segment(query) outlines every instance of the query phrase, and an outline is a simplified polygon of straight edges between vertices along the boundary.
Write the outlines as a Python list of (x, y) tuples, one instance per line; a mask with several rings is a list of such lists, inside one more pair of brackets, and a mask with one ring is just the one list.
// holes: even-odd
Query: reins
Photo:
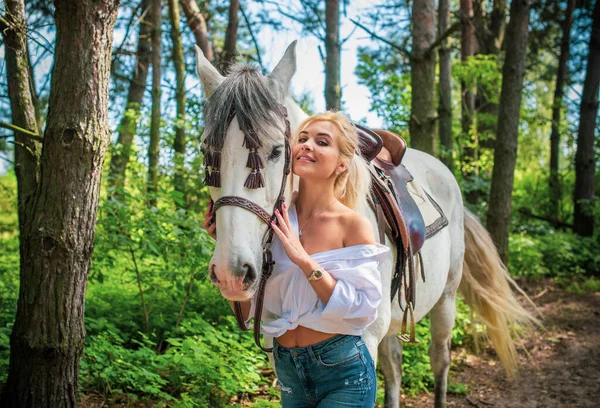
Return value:
[[(271, 352), (273, 348), (266, 348), (261, 345), (260, 336), (260, 328), (266, 283), (273, 271), (274, 262), (272, 257), (271, 246), (274, 236), (274, 232), (271, 226), (271, 222), (276, 221), (275, 210), (281, 210), (285, 199), (284, 194), (288, 176), (291, 171), (291, 148), (290, 144), (291, 130), (286, 108), (280, 104), (280, 110), (286, 124), (285, 137), (285, 156), (284, 169), (279, 194), (274, 207), (272, 215), (255, 203), (245, 198), (236, 196), (225, 196), (218, 199), (214, 204), (212, 210), (214, 215), (219, 208), (226, 206), (236, 206), (247, 210), (258, 216), (261, 220), (267, 224), (267, 230), (263, 238), (262, 271), (258, 289), (255, 296), (254, 331), (254, 339), (257, 346), (266, 352)], [(250, 149), (247, 166), (252, 169), (244, 187), (252, 189), (264, 187), (260, 170), (263, 166), (257, 151), (258, 146), (249, 142), (249, 138), (245, 136), (244, 145)], [(212, 156), (207, 165), (207, 174), (209, 167), (213, 167), (212, 177), (208, 176), (206, 184), (216, 187), (220, 187), (220, 178), (213, 175), (219, 173), (220, 161), (220, 153), (211, 148), (208, 153)], [(250, 330), (244, 319), (240, 302), (236, 301), (232, 303), (238, 327), (245, 331)], [(232, 109), (230, 120), (235, 116)], [(219, 157), (218, 161), (213, 158)]]

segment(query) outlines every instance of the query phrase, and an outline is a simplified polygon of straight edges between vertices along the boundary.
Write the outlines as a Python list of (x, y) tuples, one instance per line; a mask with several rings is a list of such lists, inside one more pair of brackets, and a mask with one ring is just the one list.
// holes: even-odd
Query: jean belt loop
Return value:
[(309, 346), (307, 349), (310, 357), (313, 362), (317, 362), (317, 358), (315, 354), (314, 350), (312, 346)]

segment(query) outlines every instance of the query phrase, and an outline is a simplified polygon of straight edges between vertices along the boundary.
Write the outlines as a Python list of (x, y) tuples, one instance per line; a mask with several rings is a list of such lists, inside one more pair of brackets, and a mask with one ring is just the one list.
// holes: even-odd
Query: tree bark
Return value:
[(510, 224), (511, 206), (511, 196), (513, 185), (517, 151), (519, 122), (526, 54), (530, 8), (529, 0), (513, 0), (510, 12), (510, 20), (507, 30), (507, 43), (505, 61), (503, 68), (503, 79), (500, 100), (497, 134), (487, 221), (487, 227), (495, 242), (502, 260), (506, 263), (508, 259), (508, 237)]
[(238, 22), (239, 0), (231, 0), (228, 13), (228, 24), (226, 32), (222, 61), (221, 66), (224, 73), (235, 60), (235, 55), (237, 40)]
[(108, 121), (108, 94), (113, 30), (119, 2), (107, 0), (55, 0), (56, 42), (48, 115), (40, 166), (40, 180), (25, 210), (25, 219), (20, 240), (20, 287), (16, 318), (12, 333), (9, 372), (0, 406), (24, 408), (51, 407), (75, 407), (78, 395), (78, 371), (85, 338), (84, 305), (87, 276), (92, 255), (103, 160), (110, 140)]
[[(26, 41), (27, 35), (27, 29), (24, 0), (6, 0), (6, 15), (7, 27), (2, 27), (5, 44), (7, 78), (8, 82), (8, 92), (11, 106), (12, 118), (12, 124), (38, 134), (39, 128), (33, 98), (34, 93), (31, 89), (32, 81)], [(15, 131), (14, 156), (14, 167), (17, 179), (17, 187), (18, 211), (20, 231), (23, 234), (24, 213), (28, 201), (34, 193), (38, 180), (38, 165), (41, 148), (36, 141), (24, 133)]]
[(185, 85), (185, 65), (183, 53), (183, 48), (181, 40), (179, 6), (177, 0), (169, 0), (169, 14), (171, 26), (171, 37), (173, 44), (173, 61), (176, 73), (176, 104), (177, 118), (175, 124), (174, 157), (174, 186), (175, 190), (181, 193), (182, 197), (185, 197), (185, 187), (184, 164), (186, 148), (185, 117), (186, 98)]
[(435, 72), (436, 64), (434, 52), (430, 52), (430, 48), (435, 39), (435, 2), (431, 0), (414, 0), (412, 8), (412, 35), (413, 39), (411, 57), (411, 85), (413, 90), (411, 100), (410, 141), (411, 147), (421, 150), (435, 156), (435, 121), (436, 117), (435, 98)]
[(325, 69), (325, 95), (326, 109), (339, 110), (341, 105), (340, 67), (340, 60), (339, 19), (339, 0), (326, 0), (325, 5), (325, 23), (326, 27), (325, 38), (325, 50), (326, 54)]
[(564, 20), (562, 24), (562, 36), (558, 63), (555, 89), (552, 112), (552, 120), (550, 140), (550, 172), (549, 185), (551, 200), (551, 206), (550, 213), (555, 219), (560, 219), (560, 204), (562, 196), (559, 178), (559, 158), (561, 110), (563, 106), (564, 84), (567, 74), (567, 64), (569, 57), (570, 31), (573, 19), (573, 13), (575, 6), (575, 0), (567, 0), (567, 6)]
[(121, 196), (119, 192), (123, 187), (125, 183), (127, 165), (131, 157), (132, 145), (137, 129), (138, 118), (146, 86), (149, 67), (150, 63), (151, 33), (152, 32), (149, 19), (150, 7), (150, 0), (141, 0), (141, 12), (143, 17), (139, 23), (139, 34), (135, 65), (130, 82), (126, 108), (119, 126), (119, 133), (116, 148), (113, 149), (109, 174), (109, 179), (115, 191), (115, 197)]
[[(462, 97), (461, 106), (461, 127), (463, 136), (467, 143), (464, 147), (462, 160), (465, 168), (464, 175), (465, 179), (470, 180), (478, 176), (478, 143), (477, 130), (474, 126), (475, 108), (475, 100), (476, 88), (471, 84), (462, 81), (461, 86), (461, 93)], [(460, 0), (461, 15), (462, 21), (461, 44), (461, 63), (466, 64), (468, 60), (474, 56), (477, 44), (477, 40), (475, 34), (473, 0)], [(476, 188), (466, 192), (466, 200), (472, 204), (476, 204), (479, 198), (479, 192)]]
[(207, 25), (204, 17), (200, 11), (195, 1), (196, 0), (180, 0), (187, 22), (195, 37), (196, 43), (202, 50), (207, 60), (212, 61), (214, 57), (212, 46), (208, 39)]
[(151, 34), (152, 50), (152, 106), (150, 132), (150, 140), (148, 152), (148, 174), (147, 183), (148, 205), (152, 206), (156, 204), (156, 195), (158, 184), (158, 169), (160, 142), (161, 102), (161, 61), (162, 55), (161, 36), (162, 32), (161, 27), (162, 20), (161, 5), (161, 0), (152, 0), (151, 9), (152, 35)]
[(595, 187), (594, 134), (599, 104), (600, 70), (600, 1), (597, 0), (594, 7), (592, 28), (586, 72), (580, 109), (580, 124), (578, 133), (575, 163), (576, 177), (574, 195), (574, 232), (582, 236), (592, 236), (594, 228), (594, 203)]
[[(441, 147), (440, 152), (440, 160), (453, 172), (453, 159), (452, 154), (453, 150), (452, 127), (451, 85), (451, 58), (450, 53), (447, 47), (447, 39), (442, 41), (438, 51), (439, 57), (439, 104), (438, 108), (439, 124), (439, 135)], [(450, 4), (449, 0), (439, 0), (438, 39), (450, 28)]]

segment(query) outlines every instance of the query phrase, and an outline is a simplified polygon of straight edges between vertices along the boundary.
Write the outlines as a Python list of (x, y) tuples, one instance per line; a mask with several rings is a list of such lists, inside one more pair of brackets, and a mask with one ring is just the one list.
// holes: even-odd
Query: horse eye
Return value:
[(282, 148), (281, 146), (277, 146), (275, 147), (274, 147), (269, 156), (268, 160), (274, 160), (280, 157), (282, 153)]

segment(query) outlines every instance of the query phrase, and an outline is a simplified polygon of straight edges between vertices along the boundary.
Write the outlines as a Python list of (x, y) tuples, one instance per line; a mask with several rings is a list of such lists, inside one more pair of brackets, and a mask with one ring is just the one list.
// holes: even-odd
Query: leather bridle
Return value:
[[(271, 352), (273, 348), (266, 348), (261, 345), (260, 336), (260, 328), (264, 297), (264, 293), (267, 281), (273, 272), (273, 266), (275, 263), (272, 258), (271, 246), (274, 236), (274, 232), (271, 226), (271, 222), (277, 222), (275, 214), (275, 210), (281, 211), (285, 199), (284, 194), (288, 176), (291, 171), (291, 147), (290, 143), (291, 135), (291, 130), (286, 108), (280, 104), (280, 109), (285, 121), (286, 128), (285, 133), (285, 159), (283, 175), (279, 194), (274, 207), (272, 215), (255, 203), (245, 198), (236, 196), (224, 196), (218, 199), (211, 208), (214, 215), (219, 208), (226, 206), (236, 206), (247, 210), (258, 216), (261, 220), (267, 224), (267, 230), (264, 235), (262, 245), (263, 249), (262, 256), (262, 271), (258, 289), (255, 296), (254, 331), (254, 339), (257, 346), (266, 352)], [(234, 312), (238, 326), (245, 331), (250, 330), (244, 319), (241, 305), (239, 301), (234, 301), (233, 306)]]

